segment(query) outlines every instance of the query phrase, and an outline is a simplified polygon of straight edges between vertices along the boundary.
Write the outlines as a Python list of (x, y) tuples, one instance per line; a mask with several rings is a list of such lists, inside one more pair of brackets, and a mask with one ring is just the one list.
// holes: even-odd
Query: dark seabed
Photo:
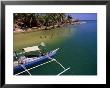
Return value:
[[(48, 33), (51, 37), (49, 37), (51, 42), (46, 42), (46, 48), (48, 51), (56, 48), (60, 48), (55, 57), (63, 66), (67, 68), (70, 67), (70, 69), (61, 75), (97, 75), (97, 22), (95, 21), (86, 21), (86, 23), (75, 25), (68, 25), (63, 28), (59, 29), (57, 29), (58, 31), (60, 30), (61, 32), (52, 32), (53, 30)], [(33, 69), (29, 71), (32, 75), (55, 75), (59, 73), (64, 70), (59, 66), (59, 65), (54, 62), (51, 62), (51, 63), (44, 65), (38, 68)], [(61, 31), (62, 29), (63, 31), (63, 32)], [(23, 73), (26, 74), (28, 73)], [(54, 37), (55, 35), (55, 39)]]

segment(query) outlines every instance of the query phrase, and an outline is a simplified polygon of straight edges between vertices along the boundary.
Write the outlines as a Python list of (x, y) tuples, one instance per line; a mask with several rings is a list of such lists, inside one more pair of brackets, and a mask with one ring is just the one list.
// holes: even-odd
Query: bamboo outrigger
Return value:
[[(18, 61), (14, 61), (14, 75), (19, 75), (25, 72), (26, 72), (30, 75), (32, 74), (28, 71), (31, 70), (33, 69), (41, 66), (54, 61), (55, 62), (61, 66), (64, 70), (58, 74), (56, 75), (61, 75), (62, 74), (66, 71), (70, 69), (70, 67), (68, 68), (66, 68), (59, 62), (54, 58), (52, 58), (57, 52), (59, 49), (60, 48), (55, 49), (51, 51), (41, 55), (41, 54), (38, 56), (26, 57), (25, 55), (21, 56), (18, 58), (16, 54), (14, 54), (17, 60)], [(38, 46), (33, 46), (31, 47), (23, 48), (24, 52), (21, 53), (24, 53), (34, 51), (40, 51), (40, 50)], [(31, 68), (27, 68), (29, 69), (26, 68), (30, 66)], [(31, 67), (32, 65), (36, 65), (32, 67)], [(44, 45), (43, 43), (42, 46)], [(19, 73), (16, 73), (17, 72)]]

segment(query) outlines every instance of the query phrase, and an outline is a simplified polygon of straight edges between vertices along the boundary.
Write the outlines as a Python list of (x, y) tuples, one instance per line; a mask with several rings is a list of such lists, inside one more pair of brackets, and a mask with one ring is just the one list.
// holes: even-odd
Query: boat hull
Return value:
[[(36, 59), (33, 61), (24, 64), (22, 64), (22, 66), (20, 65), (14, 67), (14, 74), (16, 74), (22, 71), (24, 71), (24, 68), (22, 66), (23, 66), (28, 69), (30, 68), (43, 63), (50, 60), (50, 59), (49, 57), (53, 57), (56, 53), (58, 51), (59, 48), (52, 51), (51, 51), (47, 54), (43, 56), (40, 56), (40, 57), (36, 57)], [(52, 58), (51, 59), (52, 59)]]

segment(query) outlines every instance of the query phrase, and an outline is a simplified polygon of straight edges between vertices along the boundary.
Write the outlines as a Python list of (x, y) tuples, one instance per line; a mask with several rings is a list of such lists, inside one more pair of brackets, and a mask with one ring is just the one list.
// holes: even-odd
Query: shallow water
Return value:
[[(42, 31), (38, 31), (37, 34), (35, 33), (31, 35), (34, 35), (29, 38), (28, 44), (27, 43), (25, 42), (27, 45), (33, 45), (33, 39), (37, 39), (34, 42), (40, 43), (41, 41), (45, 42), (46, 46), (45, 49), (48, 51), (52, 50), (56, 48), (60, 48), (55, 57), (57, 61), (58, 61), (66, 68), (70, 67), (70, 69), (61, 75), (96, 75), (97, 73), (97, 25), (96, 21), (85, 21), (88, 22), (83, 24), (77, 25), (71, 25), (65, 26), (62, 28), (55, 29), (51, 30)], [(29, 71), (32, 75), (55, 75), (63, 71), (63, 67), (62, 69), (56, 62), (52, 62), (37, 68), (33, 69)], [(25, 47), (23, 46), (22, 46), (23, 42), (20, 46), (20, 44), (18, 45), (15, 44), (15, 48), (22, 47)], [(21, 42), (19, 40), (18, 38), (18, 42), (19, 42)], [(28, 35), (24, 35), (22, 36), (26, 36)], [(23, 73), (26, 74), (28, 73)], [(19, 36), (18, 34), (17, 36)], [(16, 38), (16, 36), (14, 37)], [(32, 39), (30, 38), (32, 37)], [(16, 41), (16, 39), (14, 40)]]

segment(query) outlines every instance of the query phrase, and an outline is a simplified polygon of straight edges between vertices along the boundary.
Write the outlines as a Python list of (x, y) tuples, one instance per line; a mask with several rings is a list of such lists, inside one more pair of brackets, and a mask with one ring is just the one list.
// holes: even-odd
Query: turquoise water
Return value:
[[(55, 57), (57, 61), (58, 61), (66, 68), (70, 67), (70, 69), (61, 75), (97, 75), (97, 22), (95, 21), (86, 21), (86, 23), (75, 25), (69, 25), (65, 26), (62, 28), (56, 30), (52, 30), (47, 34), (51, 36), (50, 38), (51, 42), (46, 43), (46, 48), (48, 51), (56, 48), (60, 48)], [(63, 67), (62, 69), (56, 62), (52, 62), (37, 68), (33, 69), (29, 71), (32, 75), (55, 75), (63, 71)], [(23, 73), (27, 75), (27, 72)], [(55, 35), (55, 39), (54, 37)]]

